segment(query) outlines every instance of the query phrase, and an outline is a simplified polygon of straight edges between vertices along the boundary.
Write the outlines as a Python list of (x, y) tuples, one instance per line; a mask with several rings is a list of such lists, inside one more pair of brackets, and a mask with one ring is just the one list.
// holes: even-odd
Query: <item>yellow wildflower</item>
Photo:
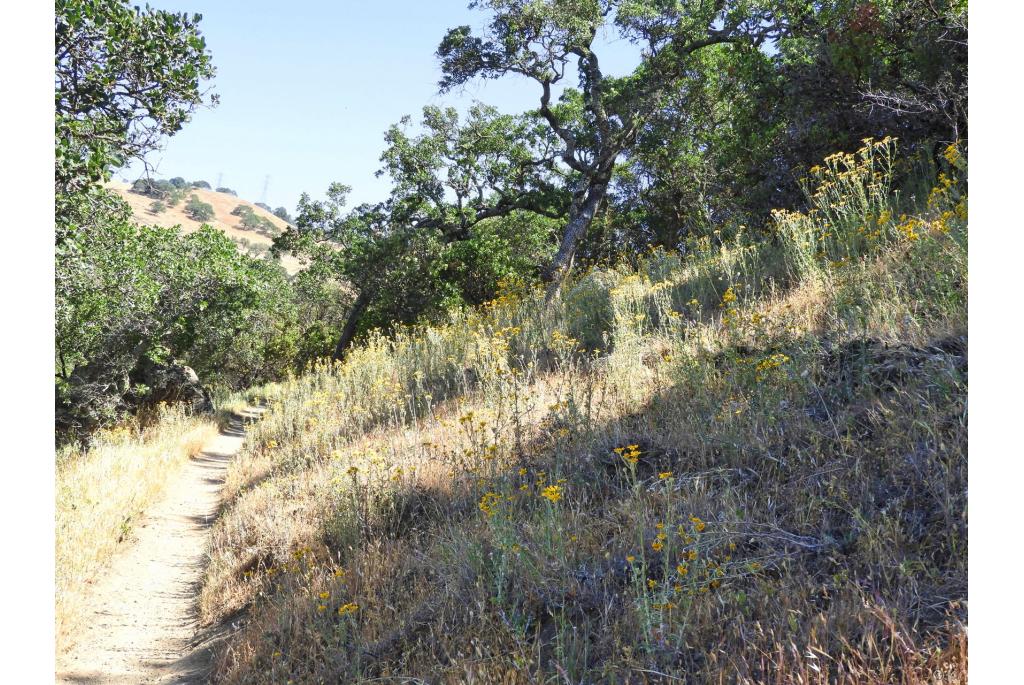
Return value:
[(503, 497), (493, 492), (489, 492), (484, 494), (479, 503), (479, 509), (485, 513), (489, 517), (493, 516), (497, 511), (497, 507)]
[(553, 485), (545, 487), (540, 496), (547, 499), (553, 503), (557, 503), (562, 497), (562, 490), (561, 486)]

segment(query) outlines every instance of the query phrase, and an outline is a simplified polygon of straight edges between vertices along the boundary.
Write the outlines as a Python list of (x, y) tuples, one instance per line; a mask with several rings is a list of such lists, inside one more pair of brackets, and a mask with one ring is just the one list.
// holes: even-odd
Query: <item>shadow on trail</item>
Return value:
[[(146, 665), (156, 668), (166, 669), (170, 674), (158, 682), (170, 685), (196, 685), (209, 682), (215, 648), (235, 631), (232, 621), (238, 617), (233, 616), (216, 625), (199, 629), (190, 641), (187, 653), (170, 663), (151, 663)], [(228, 466), (238, 452), (223, 453), (205, 450), (193, 459), (193, 464), (210, 473), (203, 479), (206, 483), (220, 487), (224, 484)], [(233, 413), (221, 427), (220, 435), (233, 438), (245, 438), (246, 427), (257, 422), (265, 409), (259, 407)], [(194, 599), (190, 617), (198, 627), (200, 619), (197, 600), (202, 588), (202, 580), (209, 558), (205, 554), (201, 563), (197, 564), (197, 580), (191, 584), (189, 596)], [(210, 529), (224, 512), (226, 503), (220, 497), (218, 503), (208, 514), (188, 516), (188, 520), (203, 529)]]

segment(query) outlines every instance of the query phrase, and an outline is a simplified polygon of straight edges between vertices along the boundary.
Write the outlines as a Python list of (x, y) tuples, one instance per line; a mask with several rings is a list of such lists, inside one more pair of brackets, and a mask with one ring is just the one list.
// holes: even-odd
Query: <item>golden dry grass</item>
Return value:
[[(597, 268), (578, 277), (549, 308), (535, 291), (513, 288), (481, 310), (454, 317), (448, 325), (414, 327), (368, 338), (342, 365), (326, 365), (257, 393), (270, 407), (228, 475), (228, 510), (214, 529), (201, 607), (208, 623), (244, 615), (243, 627), (216, 656), (215, 682), (591, 682), (966, 683), (966, 215), (966, 199), (952, 194), (908, 219), (882, 216), (878, 198), (829, 225), (840, 233), (803, 243), (804, 217), (780, 216), (779, 241), (711, 247), (686, 259), (654, 250), (635, 267)], [(879, 238), (865, 239), (859, 227), (878, 226)]]
[(59, 455), (56, 471), (56, 626), (58, 651), (65, 648), (71, 628), (81, 619), (82, 599), (88, 587), (120, 544), (130, 539), (133, 527), (152, 503), (160, 497), (167, 481), (217, 433), (217, 426), (207, 419), (187, 417), (177, 410), (166, 410), (152, 427), (144, 429), (128, 425), (100, 433), (88, 449), (66, 449)]

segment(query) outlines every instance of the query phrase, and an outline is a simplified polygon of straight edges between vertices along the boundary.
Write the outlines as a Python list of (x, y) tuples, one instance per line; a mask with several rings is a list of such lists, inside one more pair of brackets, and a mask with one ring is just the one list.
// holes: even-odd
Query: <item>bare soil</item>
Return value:
[(226, 468), (244, 441), (244, 421), (258, 416), (254, 409), (232, 420), (175, 478), (162, 501), (155, 505), (134, 533), (134, 539), (112, 559), (108, 572), (95, 583), (86, 601), (87, 614), (66, 652), (57, 655), (56, 682), (71, 684), (206, 683), (210, 657), (209, 644), (202, 638), (197, 620), (196, 601), (201, 576), (207, 560), (208, 530), (218, 513)]

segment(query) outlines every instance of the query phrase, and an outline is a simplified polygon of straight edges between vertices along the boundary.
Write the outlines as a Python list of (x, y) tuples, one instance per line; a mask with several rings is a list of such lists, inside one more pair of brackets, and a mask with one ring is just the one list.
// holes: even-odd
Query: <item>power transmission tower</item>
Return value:
[(218, 188), (223, 187), (222, 181), (223, 177), (223, 172), (219, 172), (218, 175), (218, 179), (215, 188)]
[(261, 203), (266, 204), (267, 194), (270, 179), (269, 175), (266, 174), (261, 197)]

